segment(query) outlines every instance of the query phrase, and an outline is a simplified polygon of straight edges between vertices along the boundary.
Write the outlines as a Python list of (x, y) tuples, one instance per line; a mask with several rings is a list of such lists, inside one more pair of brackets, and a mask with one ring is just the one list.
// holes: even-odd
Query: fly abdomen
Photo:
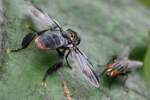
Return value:
[(47, 32), (38, 37), (35, 41), (38, 47), (38, 48), (45, 49), (53, 49), (61, 47), (65, 45), (67, 45), (68, 42), (66, 38), (64, 38), (60, 32), (61, 31), (55, 31), (51, 32)]

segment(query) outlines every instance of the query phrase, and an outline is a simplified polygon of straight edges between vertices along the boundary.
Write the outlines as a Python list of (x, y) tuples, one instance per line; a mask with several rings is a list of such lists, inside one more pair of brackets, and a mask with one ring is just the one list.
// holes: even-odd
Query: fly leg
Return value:
[(46, 81), (47, 77), (58, 69), (63, 66), (63, 59), (60, 59), (58, 62), (53, 65), (49, 67), (44, 76), (42, 80), (42, 85), (46, 86)]
[(9, 51), (11, 52), (17, 52), (28, 47), (28, 46), (32, 41), (36, 35), (37, 34), (32, 33), (28, 33), (23, 39), (21, 45), (21, 47), (17, 49), (13, 49)]
[(66, 50), (60, 51), (58, 48), (57, 51), (58, 53), (60, 58), (58, 62), (57, 62), (53, 65), (49, 67), (44, 76), (42, 80), (42, 85), (46, 86), (46, 81), (47, 77), (57, 70), (61, 67), (63, 66), (64, 56), (64, 54)]
[(28, 46), (32, 41), (35, 37), (37, 33), (37, 35), (39, 35), (43, 34), (45, 32), (49, 30), (47, 29), (48, 30), (44, 30), (37, 32), (32, 28), (30, 27), (29, 28), (29, 29), (35, 32), (29, 33), (23, 38), (21, 45), (21, 47), (17, 49), (13, 49), (9, 51), (12, 52), (17, 52), (28, 47)]
[(117, 77), (113, 78), (111, 76), (111, 79), (108, 75), (109, 80), (108, 78), (108, 88), (111, 89), (113, 83), (115, 82), (116, 78)]
[(72, 69), (72, 68), (68, 60), (68, 57), (71, 51), (69, 50), (66, 56), (65, 57), (67, 64), (70, 69)]
[(128, 93), (129, 89), (127, 88), (125, 83), (126, 83), (127, 78), (128, 80), (128, 73), (123, 73), (125, 74), (120, 74), (125, 78), (122, 78), (121, 83), (124, 90), (124, 91)]
[(104, 76), (104, 75), (107, 71), (106, 67), (99, 76), (101, 77)]

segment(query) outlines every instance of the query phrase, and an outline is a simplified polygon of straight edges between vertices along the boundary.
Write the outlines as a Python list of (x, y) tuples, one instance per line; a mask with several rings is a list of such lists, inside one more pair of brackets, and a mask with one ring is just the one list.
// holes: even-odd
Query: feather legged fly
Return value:
[(42, 81), (45, 83), (48, 76), (58, 69), (59, 68), (63, 66), (64, 62), (65, 59), (67, 63), (67, 65), (71, 68), (72, 68), (70, 64), (69, 65), (68, 57), (70, 54), (73, 59), (75, 63), (76, 62), (80, 68), (81, 71), (83, 75), (93, 86), (98, 87), (99, 87), (99, 79), (96, 73), (93, 69), (93, 66), (87, 57), (78, 47), (79, 43), (80, 45), (80, 40), (81, 40), (78, 33), (71, 29), (63, 30), (56, 20), (51, 17), (38, 8), (34, 6), (31, 6), (29, 10), (31, 16), (34, 17), (32, 16), (37, 17), (34, 19), (34, 23), (38, 22), (39, 21), (42, 25), (42, 22), (50, 28), (44, 30), (38, 31), (30, 27), (30, 29), (34, 32), (29, 33), (23, 38), (22, 43), (22, 47), (17, 49), (11, 50), (11, 52), (17, 52), (28, 47), (28, 46), (33, 39), (38, 49), (49, 50), (53, 49), (56, 50), (59, 56), (59, 60), (53, 65), (49, 67), (44, 76)]

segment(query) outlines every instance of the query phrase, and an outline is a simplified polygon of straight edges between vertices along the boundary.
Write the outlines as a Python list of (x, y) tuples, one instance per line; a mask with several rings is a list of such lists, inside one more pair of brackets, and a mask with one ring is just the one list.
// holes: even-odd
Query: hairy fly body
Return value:
[(92, 64), (91, 64), (86, 56), (81, 52), (77, 46), (80, 44), (80, 38), (76, 32), (71, 29), (63, 30), (57, 22), (42, 11), (33, 6), (32, 5), (30, 13), (32, 12), (31, 16), (37, 16), (37, 18), (34, 22), (43, 20), (45, 23), (47, 22), (48, 29), (37, 31), (34, 29), (30, 28), (33, 32), (30, 33), (25, 36), (22, 42), (22, 47), (14, 50), (10, 50), (13, 52), (16, 52), (26, 48), (34, 38), (35, 42), (35, 43), (37, 47), (37, 48), (45, 50), (55, 49), (59, 55), (59, 59), (60, 58), (52, 67), (49, 67), (45, 74), (43, 78), (43, 82), (45, 82), (48, 75), (52, 74), (55, 71), (59, 68), (63, 66), (64, 60), (65, 59), (69, 67), (72, 68), (70, 64), (69, 65), (68, 57), (71, 53), (71, 57), (73, 58), (74, 62), (78, 63), (79, 66), (81, 71), (88, 81), (94, 85), (95, 87), (99, 87), (99, 80), (96, 73), (94, 72)]
[(129, 53), (129, 49), (127, 46), (118, 56), (114, 56), (108, 63), (106, 66), (105, 70), (101, 73), (100, 77), (104, 76), (104, 75), (108, 77), (109, 78), (114, 79), (120, 76), (126, 76), (124, 80), (123, 79), (123, 84), (124, 84), (127, 78), (128, 73), (129, 73), (137, 69), (138, 68), (139, 68), (144, 64), (140, 61), (130, 60), (128, 59)]

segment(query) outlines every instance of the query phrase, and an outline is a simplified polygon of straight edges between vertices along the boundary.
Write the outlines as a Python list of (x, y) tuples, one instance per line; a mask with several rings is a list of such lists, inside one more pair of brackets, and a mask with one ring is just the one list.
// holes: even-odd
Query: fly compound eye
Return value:
[(70, 39), (74, 42), (76, 43), (77, 42), (79, 37), (78, 36), (77, 32), (76, 32), (71, 29), (67, 29), (67, 31), (69, 34)]
[(71, 37), (70, 35), (72, 41), (73, 41), (77, 38), (76, 37), (74, 33), (71, 33)]

